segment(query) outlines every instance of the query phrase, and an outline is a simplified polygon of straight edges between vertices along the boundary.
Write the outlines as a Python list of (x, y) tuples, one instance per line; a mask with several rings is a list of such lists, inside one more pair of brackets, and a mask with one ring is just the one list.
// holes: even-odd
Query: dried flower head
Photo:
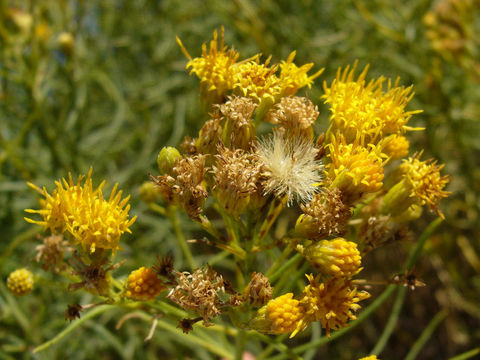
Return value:
[(259, 309), (253, 319), (249, 323), (249, 327), (262, 333), (271, 334), (282, 334), (292, 332), (298, 327), (300, 321), (304, 315), (303, 309), (298, 300), (294, 299), (292, 293), (287, 293), (271, 300), (266, 305)]
[(305, 313), (295, 332), (292, 335), (301, 330), (310, 322), (316, 321), (320, 321), (328, 336), (330, 336), (330, 331), (339, 329), (347, 326), (348, 321), (357, 319), (354, 313), (361, 308), (358, 302), (371, 297), (366, 291), (357, 291), (356, 287), (352, 285), (350, 281), (344, 278), (332, 278), (322, 283), (318, 281), (319, 277), (316, 278), (311, 274), (306, 276), (310, 283), (309, 285), (305, 287), (300, 301), (301, 306), (303, 306)]
[(205, 200), (208, 195), (207, 191), (202, 183), (206, 172), (205, 165), (205, 161), (206, 155), (199, 155), (188, 157), (184, 157), (178, 161), (174, 167), (172, 176), (168, 175), (163, 175), (156, 177), (150, 177), (158, 186), (162, 194), (167, 201), (171, 201), (183, 207), (185, 211), (191, 218), (196, 219), (202, 213)]
[(272, 299), (273, 289), (270, 284), (268, 278), (261, 273), (253, 272), (251, 276), (251, 280), (246, 287), (244, 291), (244, 296), (251, 305), (258, 306), (262, 306)]
[(368, 71), (367, 65), (355, 81), (356, 62), (351, 69), (347, 66), (344, 70), (338, 69), (336, 78), (329, 87), (324, 81), (324, 93), (323, 97), (330, 106), (331, 115), (330, 119), (331, 123), (329, 133), (333, 134), (338, 132), (343, 135), (348, 143), (352, 143), (360, 137), (364, 140), (363, 144), (371, 143), (375, 144), (388, 134), (401, 132), (413, 129), (406, 125), (412, 115), (422, 111), (405, 111), (406, 106), (413, 96), (412, 87), (398, 87), (399, 79), (393, 84), (388, 79), (387, 92), (382, 91), (386, 80), (383, 76), (367, 83), (365, 79)]
[(262, 183), (265, 190), (265, 194), (273, 193), (276, 197), (281, 198), (286, 197), (290, 204), (294, 199), (300, 202), (305, 202), (311, 199), (313, 194), (317, 191), (317, 187), (321, 179), (321, 174), (322, 166), (320, 161), (315, 159), (318, 151), (311, 142), (303, 138), (285, 138), (279, 132), (274, 132), (273, 137), (268, 137), (261, 140), (258, 145), (256, 151), (264, 170), (263, 175), (266, 180)]
[(332, 240), (324, 240), (312, 243), (304, 247), (301, 245), (297, 245), (297, 250), (305, 257), (312, 267), (318, 269), (321, 273), (335, 277), (345, 277), (349, 278), (357, 274), (362, 270), (361, 265), (362, 258), (358, 249), (356, 243), (341, 238), (337, 238)]
[(158, 255), (157, 258), (157, 264), (155, 264), (152, 268), (156, 273), (159, 276), (161, 276), (167, 279), (171, 282), (175, 279), (174, 270), (174, 260), (172, 255), (168, 255), (166, 256), (162, 256), (161, 259)]
[(68, 305), (67, 309), (65, 310), (65, 314), (64, 314), (66, 322), (67, 320), (70, 322), (76, 319), (76, 318), (80, 318), (82, 310), (83, 311), (84, 310), (82, 306), (78, 304), (74, 304), (72, 305)]
[(76, 242), (80, 244), (83, 249), (88, 249), (92, 254), (97, 249), (109, 249), (114, 251), (118, 249), (120, 237), (125, 232), (131, 233), (129, 227), (135, 222), (136, 217), (129, 219), (130, 204), (128, 204), (129, 196), (121, 200), (122, 191), (116, 193), (118, 184), (114, 186), (108, 201), (103, 198), (102, 189), (104, 182), (102, 182), (96, 190), (92, 190), (91, 168), (83, 186), (81, 184), (84, 177), (80, 175), (75, 186), (71, 174), (69, 174), (69, 181), (55, 181), (56, 187), (51, 196), (43, 187), (43, 191), (29, 182), (29, 186), (41, 193), (46, 198), (42, 203), (42, 210), (27, 209), (26, 212), (39, 214), (43, 217), (42, 221), (25, 218), (28, 222), (38, 224), (50, 229), (53, 235), (67, 231), (72, 235)]
[(181, 329), (184, 334), (188, 334), (189, 332), (193, 331), (193, 325), (199, 321), (202, 320), (202, 317), (196, 317), (198, 318), (190, 319), (187, 318), (179, 320), (178, 326), (177, 327)]
[(266, 121), (271, 123), (280, 125), (279, 130), (283, 132), (284, 136), (293, 137), (304, 137), (310, 140), (313, 140), (313, 129), (312, 127), (319, 114), (318, 109), (307, 97), (298, 97), (290, 96), (288, 97), (282, 97), (279, 103), (276, 104), (266, 115)]
[(42, 262), (42, 269), (47, 271), (51, 268), (54, 272), (58, 272), (65, 267), (63, 260), (65, 251), (72, 251), (74, 248), (69, 247), (67, 241), (65, 241), (63, 235), (51, 235), (43, 238), (43, 244), (36, 247), (36, 253), (37, 251), (36, 260), (38, 263)]
[(25, 268), (21, 268), (14, 271), (10, 273), (7, 279), (7, 287), (9, 291), (13, 294), (17, 296), (23, 296), (28, 294), (33, 291), (34, 282), (34, 278), (32, 272)]
[(217, 199), (227, 213), (237, 216), (243, 212), (249, 203), (250, 195), (254, 193), (257, 189), (256, 184), (260, 175), (260, 168), (257, 162), (256, 155), (247, 153), (240, 149), (235, 150), (231, 150), (225, 147), (221, 147), (217, 156), (215, 164), (212, 168), (212, 173), (214, 174), (215, 186), (215, 191), (217, 195)]
[(315, 63), (311, 63), (305, 64), (299, 67), (293, 63), (296, 53), (297, 52), (293, 51), (289, 55), (286, 61), (281, 60), (280, 67), (280, 77), (282, 84), (282, 96), (287, 96), (294, 95), (301, 88), (306, 86), (310, 89), (315, 79), (323, 73), (324, 68), (317, 71), (317, 72), (310, 76), (307, 75), (308, 71), (310, 71), (314, 64)]
[(89, 264), (86, 264), (75, 252), (70, 260), (70, 264), (73, 269), (72, 274), (77, 275), (81, 278), (80, 282), (70, 284), (68, 287), (69, 290), (74, 291), (83, 288), (92, 294), (109, 297), (110, 276), (109, 271), (119, 268), (126, 260), (126, 259), (119, 263), (108, 266), (108, 256), (100, 256)]
[(418, 278), (416, 271), (413, 269), (402, 274), (398, 274), (393, 277), (392, 282), (392, 283), (405, 286), (406, 287), (413, 291), (414, 290), (418, 287), (423, 287), (427, 285), (422, 281), (422, 280)]
[(371, 216), (365, 219), (360, 226), (358, 232), (358, 236), (362, 244), (367, 251), (374, 249), (382, 245), (387, 241), (391, 234), (393, 228), (390, 220), (390, 216), (386, 215), (379, 215), (375, 216)]
[(295, 226), (295, 230), (299, 235), (308, 239), (324, 239), (332, 235), (336, 235), (343, 236), (348, 230), (348, 222), (351, 216), (350, 207), (343, 202), (341, 190), (334, 188), (333, 190), (325, 189), (314, 195), (312, 200), (306, 204), (302, 204), (301, 207), (304, 213), (298, 218)]
[(363, 194), (376, 192), (382, 188), (383, 184), (384, 173), (383, 168), (385, 155), (381, 153), (380, 149), (371, 144), (366, 148), (355, 143), (348, 145), (342, 135), (337, 137), (332, 136), (331, 142), (328, 146), (329, 150), (330, 163), (326, 165), (327, 170), (326, 174), (331, 181), (331, 188), (339, 188), (344, 195), (349, 204), (359, 199)]
[(224, 281), (222, 276), (218, 274), (209, 266), (195, 270), (193, 274), (187, 272), (177, 273), (177, 281), (178, 285), (170, 291), (167, 297), (184, 309), (193, 311), (203, 318), (204, 325), (209, 325), (212, 318), (220, 314), (222, 303), (218, 293), (224, 293)]
[(252, 145), (252, 141), (255, 137), (255, 128), (252, 122), (252, 117), (257, 105), (251, 98), (235, 96), (230, 98), (225, 104), (218, 105), (218, 108), (224, 122), (222, 140), (226, 147), (238, 148), (248, 150)]
[(195, 146), (199, 153), (206, 154), (216, 154), (217, 150), (218, 144), (222, 142), (222, 127), (221, 123), (222, 119), (218, 113), (213, 113), (212, 118), (205, 123), (200, 130), (198, 139), (196, 139)]
[(158, 278), (157, 274), (155, 273), (154, 269), (150, 268), (146, 268), (142, 266), (138, 269), (131, 272), (127, 279), (126, 286), (126, 290), (125, 295), (129, 298), (145, 301), (149, 301), (154, 299), (165, 287), (162, 280)]

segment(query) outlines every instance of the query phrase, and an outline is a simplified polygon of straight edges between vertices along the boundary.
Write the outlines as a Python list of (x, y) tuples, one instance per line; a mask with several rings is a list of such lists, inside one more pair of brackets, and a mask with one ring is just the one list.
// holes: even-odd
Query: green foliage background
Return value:
[[(67, 284), (43, 272), (34, 294), (17, 300), (6, 292), (4, 280), (15, 267), (28, 266), (42, 273), (33, 263), (40, 229), (25, 222), (23, 208), (37, 208), (38, 196), (26, 186), (26, 180), (53, 189), (53, 181), (67, 175), (85, 173), (93, 165), (95, 185), (106, 179), (108, 189), (117, 181), (126, 194), (131, 194), (132, 213), (139, 216), (131, 236), (125, 237), (122, 255), (129, 260), (120, 272), (126, 274), (135, 267), (152, 264), (156, 255), (172, 252), (180, 269), (184, 265), (168, 222), (150, 213), (138, 197), (138, 188), (155, 170), (156, 155), (162, 146), (178, 144), (185, 135), (194, 136), (207, 117), (201, 110), (198, 97), (198, 81), (185, 71), (186, 60), (175, 42), (175, 35), (179, 36), (192, 56), (200, 55), (201, 44), (210, 40), (214, 29), (224, 26), (226, 43), (235, 46), (243, 59), (260, 52), (278, 62), (296, 49), (296, 64), (312, 62), (326, 70), (308, 94), (321, 110), (319, 129), (327, 127), (328, 113), (320, 100), (322, 81), (332, 81), (338, 67), (351, 64), (358, 58), (360, 68), (370, 63), (369, 77), (401, 77), (401, 85), (413, 84), (416, 94), (409, 108), (425, 110), (412, 119), (410, 125), (426, 127), (426, 131), (409, 133), (413, 151), (425, 150), (426, 158), (433, 156), (446, 165), (444, 172), (451, 174), (450, 197), (441, 204), (446, 220), (427, 244), (426, 251), (415, 267), (428, 286), (408, 293), (396, 327), (380, 358), (397, 359), (405, 357), (434, 316), (444, 309), (446, 316), (417, 356), (423, 359), (444, 359), (464, 352), (480, 344), (480, 245), (479, 241), (480, 135), (480, 77), (452, 58), (433, 51), (427, 38), (423, 17), (436, 6), (434, 1), (418, 0), (253, 1), (249, 0), (164, 1), (126, 0), (80, 1), (1, 1), (0, 6), (0, 269), (0, 358), (71, 359), (104, 359), (211, 358), (209, 353), (180, 336), (158, 329), (152, 341), (144, 343), (150, 323), (139, 319), (129, 320), (119, 331), (115, 329), (116, 321), (124, 314), (119, 310), (113, 310), (87, 322), (60, 343), (43, 352), (31, 355), (32, 348), (53, 337), (65, 327), (63, 313), (68, 303), (89, 303), (89, 296), (64, 292)], [(305, 358), (356, 359), (369, 353), (376, 344), (393, 306), (389, 301), (367, 322), (347, 335), (307, 354)], [(365, 277), (373, 279), (387, 279), (398, 271), (407, 247), (398, 245), (376, 251), (367, 260)], [(11, 10), (14, 6), (33, 16), (32, 28), (24, 32), (12, 19)], [(72, 49), (61, 48), (57, 39), (62, 31), (73, 35)], [(315, 329), (287, 342), (292, 345), (306, 343), (316, 333)], [(433, 217), (428, 215), (416, 223), (415, 233), (419, 235)], [(472, 20), (473, 33), (480, 28), (480, 4)], [(49, 31), (43, 38), (34, 29), (43, 23)], [(211, 254), (199, 252), (198, 262), (206, 263)], [(183, 228), (195, 235), (188, 219), (184, 219)], [(249, 351), (259, 350), (260, 344), (252, 343)]]

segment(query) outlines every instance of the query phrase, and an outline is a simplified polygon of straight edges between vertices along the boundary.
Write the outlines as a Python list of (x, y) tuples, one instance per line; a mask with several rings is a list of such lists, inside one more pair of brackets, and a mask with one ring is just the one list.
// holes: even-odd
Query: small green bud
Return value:
[(160, 194), (160, 190), (154, 183), (149, 181), (150, 182), (144, 182), (141, 186), (139, 191), (141, 199), (148, 204), (151, 203), (155, 202), (158, 198)]
[(162, 174), (172, 175), (172, 171), (175, 164), (177, 160), (181, 158), (181, 154), (176, 148), (172, 147), (163, 147), (159, 154), (157, 158), (157, 165), (160, 172)]

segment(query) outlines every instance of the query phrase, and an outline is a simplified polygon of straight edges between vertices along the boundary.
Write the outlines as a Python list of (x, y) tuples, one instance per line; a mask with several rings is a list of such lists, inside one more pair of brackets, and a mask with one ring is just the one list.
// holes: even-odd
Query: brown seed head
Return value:
[(261, 273), (253, 272), (251, 276), (251, 280), (246, 287), (244, 292), (244, 296), (249, 302), (251, 304), (255, 306), (261, 306), (265, 305), (268, 301), (272, 299), (273, 293), (273, 289), (270, 284), (269, 279)]

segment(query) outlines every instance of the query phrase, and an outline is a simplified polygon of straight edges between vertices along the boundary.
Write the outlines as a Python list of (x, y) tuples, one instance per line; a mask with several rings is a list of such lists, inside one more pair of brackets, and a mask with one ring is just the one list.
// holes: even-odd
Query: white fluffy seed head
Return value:
[(257, 146), (256, 151), (260, 161), (263, 165), (264, 171), (263, 175), (266, 179), (263, 185), (265, 189), (265, 194), (273, 193), (277, 197), (282, 197), (286, 196), (290, 205), (294, 199), (300, 202), (306, 202), (310, 200), (318, 188), (318, 184), (322, 178), (321, 174), (323, 167), (320, 161), (315, 159), (319, 151), (310, 141), (302, 137), (285, 137), (274, 131), (274, 135), (260, 140)]

